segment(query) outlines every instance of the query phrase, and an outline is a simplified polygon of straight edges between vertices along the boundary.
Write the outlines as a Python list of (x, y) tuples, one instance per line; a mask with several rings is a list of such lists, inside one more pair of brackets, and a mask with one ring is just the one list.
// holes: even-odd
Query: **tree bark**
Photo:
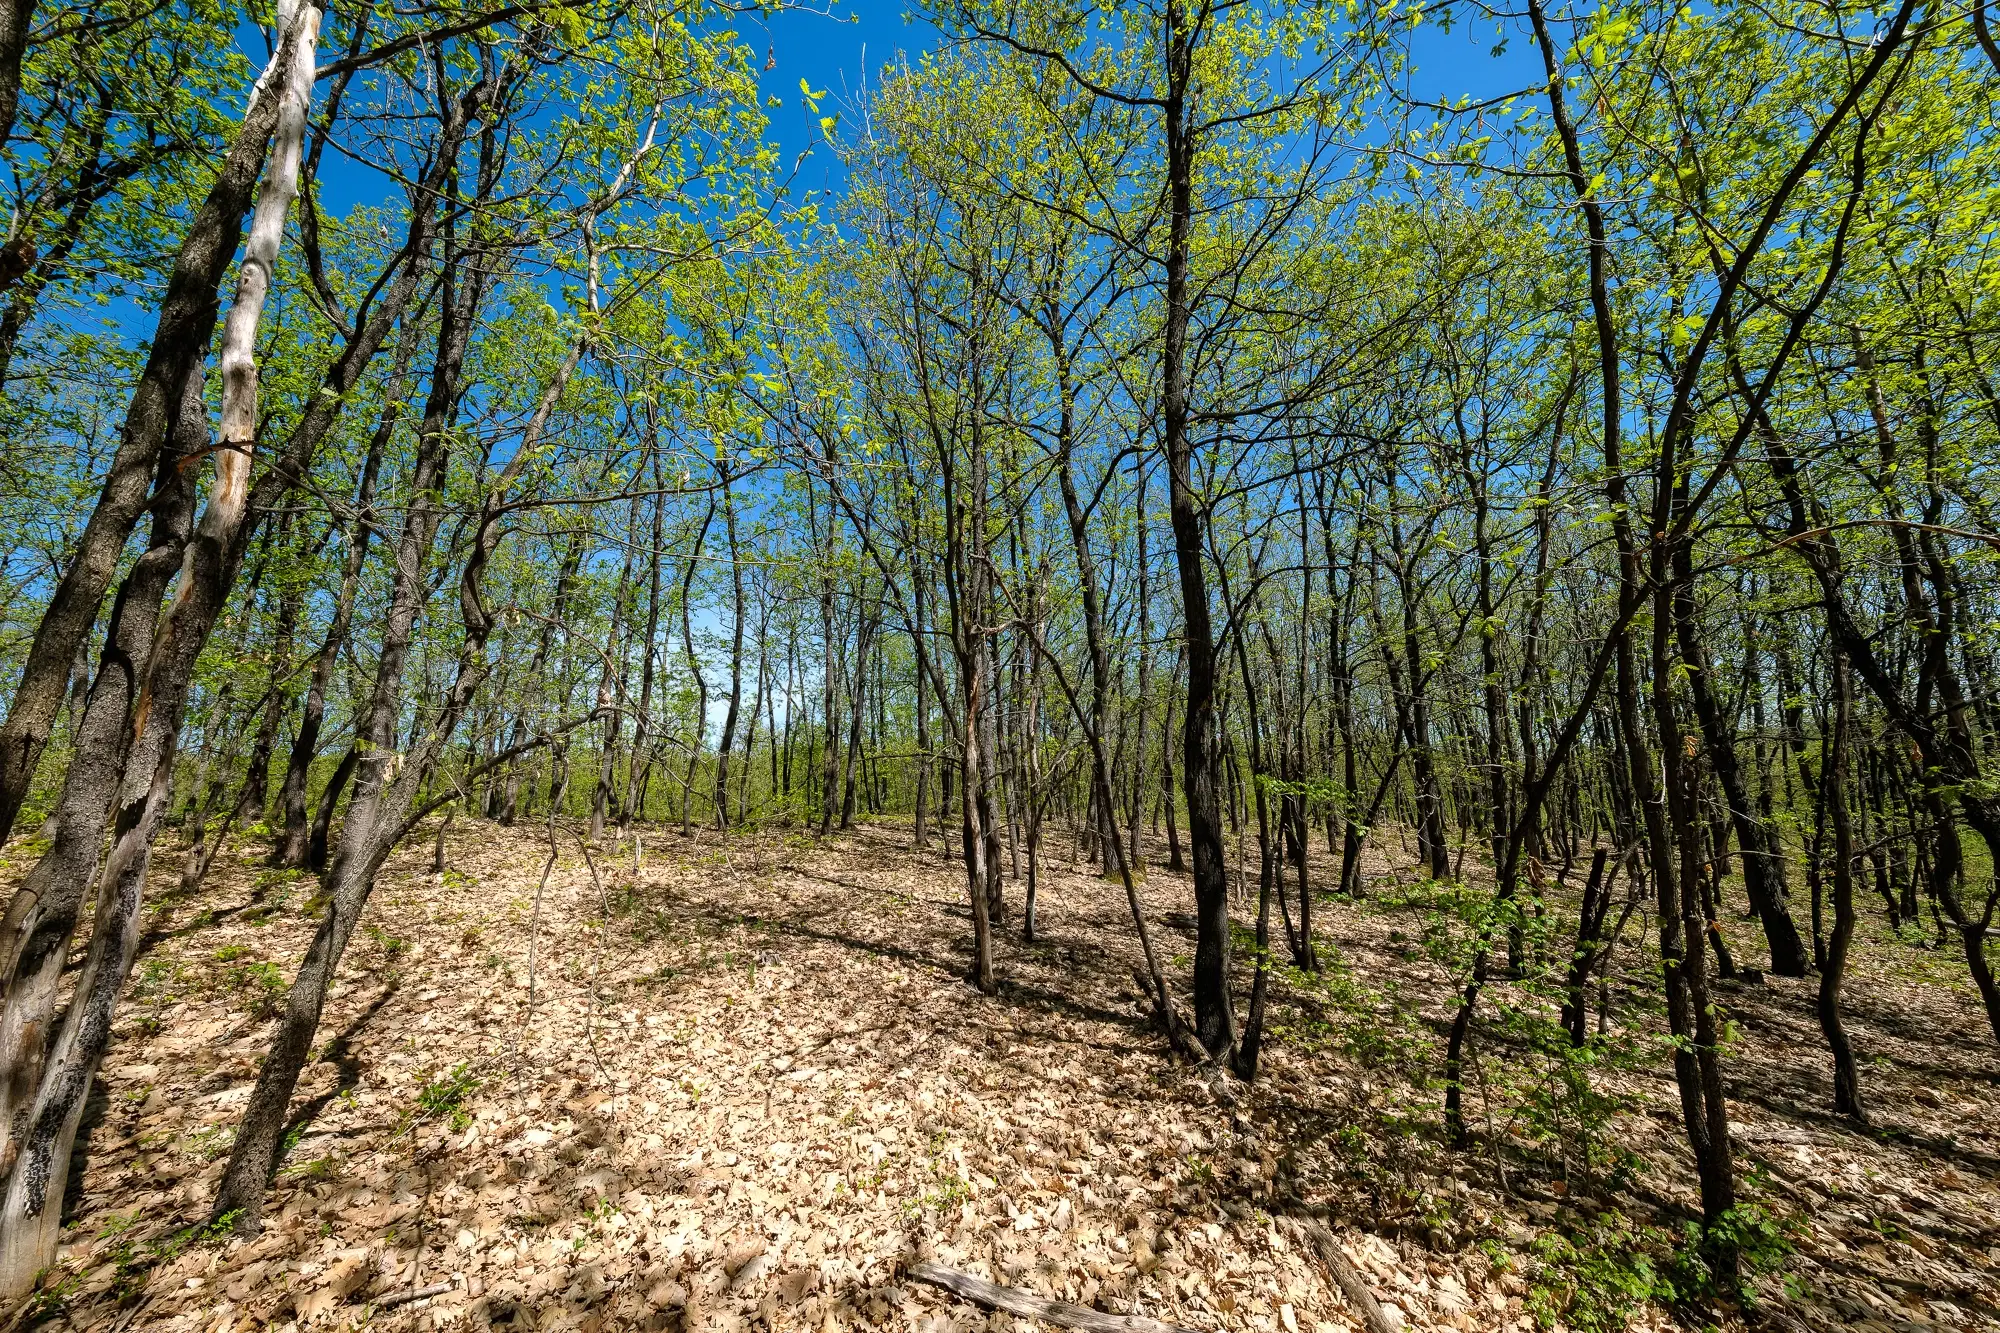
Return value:
[[(416, 341), (411, 323), (406, 319), (384, 392), (384, 407), (366, 451), (354, 503), (354, 511), (333, 611), (308, 685), (281, 792), (286, 827), (271, 857), (274, 865), (295, 868), (324, 866), (323, 856), (309, 863), (308, 784), (324, 721), (327, 690), (340, 654), (350, 632), (355, 604), (375, 521), (373, 502), (382, 457), (393, 434), (407, 388), (409, 364)], [(329, 782), (328, 797), (338, 796), (338, 784)], [(323, 833), (318, 840), (322, 850), (326, 841)]]
[(1165, 120), (1168, 230), (1165, 261), (1165, 305), (1162, 350), (1162, 421), (1170, 484), (1169, 507), (1183, 606), (1184, 652), (1187, 674), (1183, 707), (1182, 765), (1196, 904), (1197, 935), (1194, 963), (1195, 1035), (1213, 1058), (1222, 1058), (1236, 1043), (1236, 1025), (1229, 985), (1230, 957), (1228, 885), (1219, 801), (1220, 767), (1216, 733), (1216, 654), (1204, 560), (1206, 521), (1202, 501), (1194, 489), (1187, 370), (1187, 344), (1195, 146), (1189, 100), (1193, 79), (1193, 54), (1180, 0), (1170, 0), (1166, 13), (1166, 75)]
[(1855, 924), (1854, 885), (1855, 850), (1848, 807), (1852, 741), (1852, 686), (1845, 656), (1836, 651), (1833, 664), (1835, 717), (1830, 761), (1823, 778), (1833, 831), (1834, 859), (1832, 870), (1834, 926), (1827, 944), (1816, 997), (1817, 1015), (1833, 1060), (1833, 1110), (1866, 1124), (1853, 1049), (1841, 1015), (1840, 1001)]
[[(147, 506), (149, 485), (180, 411), (187, 384), (205, 354), (218, 316), (218, 286), (241, 241), (242, 223), (266, 157), (266, 147), (279, 123), (281, 98), (257, 91), (213, 186), (188, 227), (167, 282), (145, 364), (119, 433), (119, 441), (89, 521), (38, 625), (0, 733), (0, 840), (7, 838), (29, 788), (61, 702), (69, 667), (90, 627), (134, 525)], [(291, 60), (300, 39), (286, 23), (279, 46), (258, 85), (259, 89)], [(24, 41), (28, 8), (19, 9)]]
[[(745, 596), (736, 511), (726, 470), (723, 477), (723, 506), (732, 580), (732, 629), (728, 704), (718, 744), (715, 795), (717, 827), (726, 829), (731, 823), (728, 794), (731, 752), (735, 744), (742, 696)], [(852, 794), (850, 783), (849, 810), (844, 813), (843, 825), (850, 823)]]

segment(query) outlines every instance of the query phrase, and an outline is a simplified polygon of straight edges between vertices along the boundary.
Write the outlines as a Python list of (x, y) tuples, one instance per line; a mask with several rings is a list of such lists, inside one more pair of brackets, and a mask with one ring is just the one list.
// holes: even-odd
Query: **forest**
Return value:
[(2000, 55), (1986, 1), (921, 0), (837, 88), (803, 52), (861, 21), (837, 0), (0, 1), (0, 139), (10, 213), (0, 278), (0, 1306), (6, 1329), (474, 1328), (1139, 1333), (1850, 1328), (1917, 1333), (2000, 1319)]

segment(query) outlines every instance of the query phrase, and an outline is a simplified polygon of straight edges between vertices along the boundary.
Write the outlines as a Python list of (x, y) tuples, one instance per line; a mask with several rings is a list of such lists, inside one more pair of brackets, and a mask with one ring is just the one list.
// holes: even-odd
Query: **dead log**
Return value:
[(1072, 1304), (1049, 1300), (1029, 1293), (991, 1283), (962, 1272), (927, 1262), (918, 1262), (906, 1269), (910, 1277), (942, 1288), (982, 1306), (1088, 1333), (1191, 1333), (1183, 1328), (1145, 1317), (1112, 1314)]
[(1346, 1256), (1327, 1227), (1316, 1221), (1299, 1223), (1299, 1229), (1307, 1238), (1321, 1263), (1333, 1278), (1349, 1304), (1360, 1316), (1369, 1333), (1401, 1333), (1400, 1326), (1390, 1318), (1356, 1267)]

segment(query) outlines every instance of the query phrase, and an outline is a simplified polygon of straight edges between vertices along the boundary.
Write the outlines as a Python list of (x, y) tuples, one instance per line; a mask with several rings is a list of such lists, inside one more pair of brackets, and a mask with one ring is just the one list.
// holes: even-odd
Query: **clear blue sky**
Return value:
[[(763, 93), (783, 102), (770, 110), (772, 136), (787, 168), (820, 137), (818, 115), (806, 109), (798, 87), (801, 79), (831, 96), (822, 113), (850, 105), (901, 52), (915, 57), (938, 47), (941, 35), (924, 18), (911, 19), (908, 0), (825, 0), (827, 13), (794, 8), (770, 14), (743, 12), (736, 18), (738, 32), (773, 63), (762, 75)], [(1420, 98), (1450, 100), (1462, 95), (1482, 97), (1520, 87), (1528, 78), (1526, 42), (1517, 36), (1502, 60), (1488, 55), (1496, 37), (1490, 23), (1456, 26), (1449, 34), (1427, 25), (1414, 36), (1415, 65), (1409, 90)], [(356, 202), (375, 202), (391, 191), (387, 179), (359, 164), (340, 160), (330, 154), (321, 176), (323, 206), (337, 215)], [(795, 183), (798, 190), (838, 188), (840, 172), (831, 154), (820, 148), (804, 161)], [(254, 66), (262, 66), (268, 38), (256, 24), (246, 21), (237, 27), (238, 45)]]
[[(788, 165), (819, 136), (818, 117), (804, 106), (797, 85), (805, 78), (816, 91), (828, 91), (836, 103), (848, 103), (902, 51), (913, 57), (939, 47), (940, 35), (925, 19), (910, 20), (908, 0), (833, 0), (829, 14), (790, 10), (767, 16), (743, 15), (739, 30), (776, 64), (764, 74), (763, 91), (784, 100), (784, 107), (771, 109), (771, 134)], [(1413, 36), (1414, 67), (1408, 91), (1423, 100), (1455, 100), (1461, 96), (1480, 98), (1517, 90), (1535, 75), (1526, 62), (1531, 48), (1517, 33), (1501, 59), (1490, 54), (1497, 37), (1491, 21), (1457, 24), (1448, 33), (1428, 24)], [(797, 183), (801, 190), (837, 187), (839, 167), (822, 150), (806, 161)]]

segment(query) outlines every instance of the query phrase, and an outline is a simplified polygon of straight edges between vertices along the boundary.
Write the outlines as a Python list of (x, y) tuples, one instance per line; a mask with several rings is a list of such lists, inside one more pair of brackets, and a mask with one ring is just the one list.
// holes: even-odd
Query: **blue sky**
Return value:
[[(915, 57), (939, 47), (941, 36), (927, 20), (912, 17), (907, 0), (799, 0), (804, 5), (826, 4), (825, 13), (798, 7), (765, 14), (744, 10), (735, 21), (742, 37), (774, 62), (761, 78), (764, 93), (783, 102), (770, 110), (770, 135), (787, 167), (819, 138), (818, 114), (807, 109), (798, 89), (801, 78), (831, 97), (822, 112), (849, 106), (901, 52)], [(1462, 95), (1483, 97), (1519, 88), (1533, 73), (1524, 62), (1530, 53), (1527, 42), (1517, 34), (1504, 58), (1495, 60), (1489, 53), (1496, 37), (1490, 22), (1457, 25), (1448, 34), (1429, 24), (1412, 36), (1415, 63), (1409, 90), (1422, 99), (1452, 100)], [(321, 170), (321, 200), (330, 213), (341, 214), (354, 203), (372, 203), (393, 192), (385, 177), (330, 153)], [(832, 155), (821, 147), (800, 166), (795, 190), (838, 189), (840, 170)], [(255, 68), (262, 65), (268, 48), (268, 36), (252, 21), (237, 26), (237, 44)]]
[[(907, 0), (834, 0), (827, 14), (792, 9), (768, 16), (743, 15), (740, 31), (776, 63), (764, 76), (765, 93), (784, 99), (784, 107), (771, 109), (771, 134), (787, 165), (819, 136), (818, 117), (804, 107), (797, 87), (802, 77), (817, 91), (828, 91), (836, 103), (847, 103), (901, 51), (914, 56), (938, 48), (941, 38), (925, 19), (910, 20)], [(1454, 100), (1463, 95), (1478, 98), (1516, 90), (1537, 74), (1527, 63), (1532, 51), (1524, 36), (1516, 34), (1501, 59), (1490, 54), (1497, 37), (1491, 21), (1455, 24), (1449, 33), (1429, 24), (1413, 35), (1414, 66), (1409, 91), (1424, 100)], [(822, 150), (800, 170), (800, 189), (837, 187), (838, 167)]]

